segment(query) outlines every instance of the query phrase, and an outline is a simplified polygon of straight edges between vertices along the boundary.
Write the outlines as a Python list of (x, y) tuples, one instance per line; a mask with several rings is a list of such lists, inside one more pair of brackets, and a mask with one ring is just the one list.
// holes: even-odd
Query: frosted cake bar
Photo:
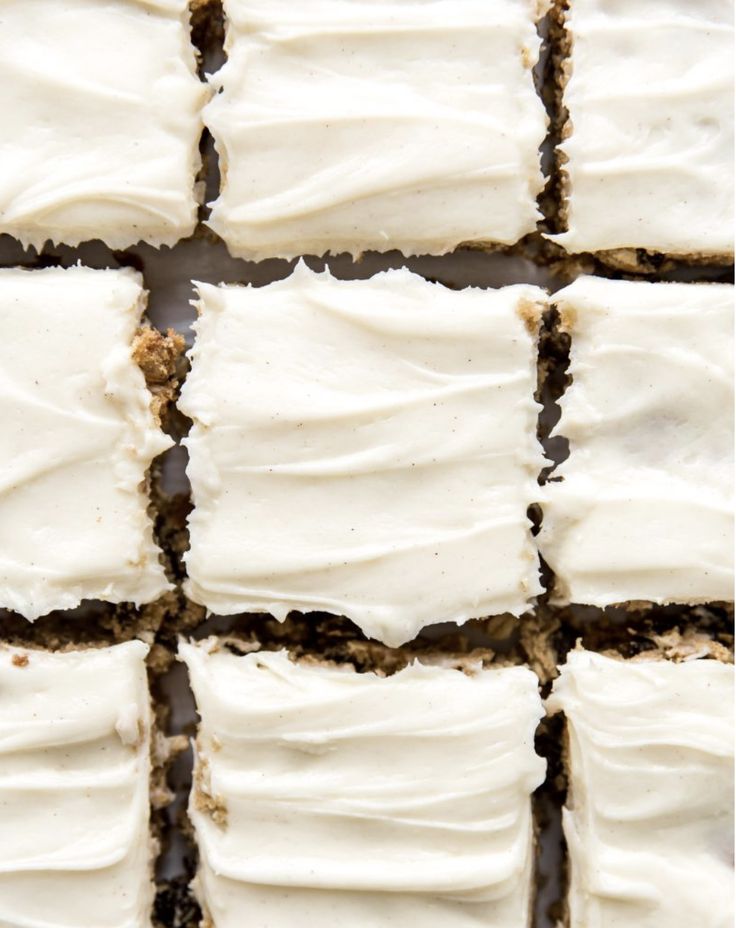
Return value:
[(540, 544), (543, 555), (555, 572), (557, 600), (601, 606), (632, 601), (696, 603), (733, 600), (733, 287), (729, 285), (632, 282), (583, 277), (553, 297), (572, 339), (570, 371), (573, 382), (561, 400), (562, 416), (555, 432), (570, 439), (570, 455), (554, 475), (563, 479), (546, 487)]
[(532, 70), (541, 49), (535, 21), (541, 12), (533, 0), (441, 0), (429, 3), (412, 0), (309, 0), (225, 0), (228, 63), (211, 79), (216, 94), (205, 110), (205, 121), (214, 136), (224, 181), (209, 223), (234, 255), (254, 260), (308, 254), (400, 250), (405, 254), (442, 254), (465, 242), (477, 245), (512, 244), (534, 230), (539, 216), (535, 200), (543, 185), (538, 152), (546, 133), (545, 110), (535, 91)]
[(70, 269), (0, 270), (0, 432), (3, 450), (0, 464), (0, 608), (10, 608), (32, 620), (54, 609), (74, 608), (83, 599), (141, 603), (152, 601), (169, 588), (152, 535), (145, 478), (152, 459), (172, 444), (155, 423), (143, 374), (132, 358), (132, 343), (147, 297), (138, 274), (127, 270), (93, 270), (78, 266)]
[(522, 614), (541, 590), (526, 510), (538, 495), (536, 477), (544, 463), (536, 437), (536, 329), (547, 294), (531, 286), (453, 291), (400, 269), (365, 280), (341, 281), (299, 264), (290, 278), (259, 288), (201, 286), (191, 373), (183, 388), (180, 409), (195, 421), (186, 443), (195, 509), (190, 518), (186, 594), (215, 613), (269, 612), (282, 621), (291, 610), (322, 611), (350, 617), (369, 635), (394, 646), (412, 638), (423, 625), (505, 613)]
[(198, 645), (180, 644), (180, 656), (187, 664), (201, 719), (196, 748), (195, 786), (189, 805), (201, 859), (195, 891), (214, 928), (289, 928), (330, 923), (375, 928), (399, 924), (441, 928), (486, 924), (504, 928), (528, 928), (534, 853), (531, 793), (544, 779), (544, 762), (534, 752), (534, 733), (542, 712), (536, 676), (525, 667), (483, 668), (479, 662), (462, 670), (414, 663), (388, 677), (343, 666), (292, 662), (285, 651), (235, 656), (211, 640)]
[(201, 111), (207, 90), (197, 77), (189, 32), (187, 0), (63, 0), (3, 0), (0, 34), (0, 71), (3, 142), (0, 148), (0, 231), (38, 248), (48, 240), (71, 245), (98, 238), (113, 248), (125, 248), (140, 241), (169, 246), (193, 231), (196, 221), (195, 177), (200, 161), (198, 146), (202, 130)]
[(696, 660), (680, 663), (658, 660), (627, 661), (581, 650), (570, 652), (548, 703), (549, 710), (565, 712), (568, 737), (568, 801), (562, 816), (570, 860), (567, 925), (571, 928), (693, 928), (727, 928), (734, 920), (733, 885), (733, 666), (713, 660)]
[(143, 928), (149, 926), (154, 890), (152, 879), (152, 847), (149, 829), (151, 714), (145, 659), (149, 647), (135, 641), (106, 648), (54, 653), (0, 645), (0, 925), (28, 928)]
[(733, 257), (733, 154), (734, 0), (616, 0), (574, 0), (565, 6), (567, 57), (563, 101), (569, 119), (561, 149), (567, 189), (564, 209), (567, 231), (553, 238), (569, 252), (610, 252), (614, 258), (619, 250), (638, 249), (695, 259)]

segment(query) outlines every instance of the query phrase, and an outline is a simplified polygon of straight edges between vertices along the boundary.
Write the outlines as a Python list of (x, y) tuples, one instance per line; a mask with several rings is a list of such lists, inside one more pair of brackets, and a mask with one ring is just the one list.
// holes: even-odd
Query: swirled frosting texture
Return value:
[(226, 0), (228, 62), (211, 80), (217, 93), (205, 110), (205, 122), (213, 133), (224, 171), (222, 190), (209, 222), (235, 255), (253, 259), (326, 253), (400, 250), (405, 254), (444, 253), (464, 242), (512, 244), (537, 227), (536, 197), (543, 184), (538, 152), (546, 131), (544, 108), (534, 89), (532, 68), (539, 55), (536, 0), (308, 0)]
[(506, 612), (521, 614), (539, 591), (537, 552), (532, 547), (526, 510), (538, 493), (536, 478), (543, 461), (535, 433), (536, 338), (528, 332), (547, 295), (531, 286), (453, 291), (403, 270), (390, 271), (366, 280), (342, 281), (299, 265), (288, 279), (259, 288), (202, 286), (192, 363), (179, 406), (195, 422), (186, 442), (195, 507), (190, 519), (187, 594), (216, 613), (269, 612), (282, 620), (291, 610), (328, 612), (349, 616), (368, 634), (395, 646), (412, 638), (423, 625)]
[(0, 67), (2, 134), (0, 141), (0, 230), (38, 248), (47, 240), (75, 245), (88, 239), (101, 239), (115, 249), (143, 242), (171, 245), (194, 230), (197, 208), (193, 183), (199, 166), (198, 144), (202, 129), (201, 112), (207, 91), (196, 75), (194, 53), (190, 43), (187, 0), (1, 0)]
[(145, 662), (148, 647), (136, 641), (109, 648), (53, 653), (0, 646), (0, 924), (5, 928), (142, 928), (149, 924), (153, 893), (149, 828), (150, 727), (151, 717)]
[(612, 281), (587, 277), (580, 279), (554, 296), (572, 336), (571, 366), (572, 382), (561, 402), (563, 412), (556, 432), (570, 440), (570, 455), (557, 472), (563, 482), (549, 484), (545, 494), (543, 529), (540, 538), (542, 553), (557, 575), (557, 595), (559, 600), (603, 606), (630, 600), (695, 603), (733, 599), (733, 286)]
[(544, 761), (534, 753), (534, 731), (542, 713), (536, 676), (526, 668), (480, 669), (468, 674), (445, 667), (414, 664), (389, 678), (342, 668), (292, 663), (285, 651), (235, 656), (207, 643), (180, 646), (180, 656), (187, 663), (201, 718), (197, 747), (198, 789), (189, 805), (201, 854), (197, 893), (217, 928), (240, 928), (245, 921), (254, 928), (312, 928), (329, 923), (373, 928), (401, 924), (437, 928), (493, 925), (502, 928), (524, 928), (528, 925), (533, 853), (530, 794), (544, 779)]
[(616, 0), (573, 0), (566, 15), (571, 47), (571, 74), (563, 95), (572, 133), (561, 145), (569, 178), (568, 231), (554, 238), (571, 253), (633, 247), (671, 254), (700, 255), (733, 255), (733, 107), (734, 0)]
[(147, 510), (145, 474), (153, 457), (172, 445), (154, 421), (143, 375), (131, 356), (131, 344), (146, 301), (139, 274), (125, 270), (93, 270), (77, 266), (70, 269), (0, 270), (0, 548), (0, 607), (13, 609), (32, 620), (54, 609), (74, 608), (83, 599), (149, 602), (168, 589)]
[(565, 712), (569, 739), (569, 793), (563, 821), (571, 864), (569, 895), (570, 928), (728, 928), (734, 920), (733, 886), (733, 666), (709, 660), (674, 663), (663, 661), (627, 662), (584, 651), (571, 651), (548, 703), (549, 710)]

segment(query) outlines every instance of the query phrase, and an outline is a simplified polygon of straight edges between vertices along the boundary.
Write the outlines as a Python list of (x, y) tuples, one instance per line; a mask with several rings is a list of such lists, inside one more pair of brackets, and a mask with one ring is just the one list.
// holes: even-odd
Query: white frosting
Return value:
[(544, 461), (535, 434), (536, 339), (527, 331), (521, 314), (538, 312), (547, 295), (531, 286), (453, 291), (403, 270), (388, 271), (367, 280), (341, 281), (299, 265), (290, 278), (259, 288), (198, 286), (201, 298), (191, 370), (179, 407), (195, 421), (186, 443), (195, 508), (190, 520), (187, 595), (216, 613), (269, 612), (282, 621), (291, 610), (317, 610), (350, 616), (366, 633), (395, 646), (410, 639), (426, 624), (509, 612), (519, 615), (541, 590), (526, 510), (538, 496), (536, 478)]
[(201, 110), (208, 92), (196, 75), (194, 55), (189, 36), (188, 0), (2, 0), (0, 39), (0, 85), (2, 89), (2, 144), (0, 148), (0, 230), (39, 248), (48, 239), (73, 245), (89, 239), (101, 239), (115, 249), (143, 241), (170, 245), (194, 230), (197, 212), (193, 179), (200, 163), (198, 144), (202, 129)]
[(131, 344), (146, 301), (139, 274), (129, 271), (78, 268), (34, 270), (0, 269), (0, 436), (0, 607), (14, 609), (31, 620), (53, 609), (75, 608), (83, 598), (148, 603), (169, 588), (152, 535), (144, 477), (152, 459), (173, 443), (155, 424), (143, 375), (131, 357)]
[(570, 78), (563, 97), (571, 122), (572, 134), (562, 145), (570, 181), (568, 231), (553, 238), (571, 252), (637, 247), (672, 254), (733, 254), (733, 151), (734, 11), (732, 0), (573, 0), (567, 13), (567, 28), (572, 42)]
[(150, 739), (151, 717), (145, 662), (148, 647), (135, 641), (108, 648), (54, 653), (0, 646), (0, 924), (5, 928), (142, 928), (149, 924), (153, 894), (149, 824)]
[(377, 0), (226, 0), (228, 63), (210, 80), (217, 93), (205, 110), (205, 121), (214, 135), (223, 173), (223, 187), (209, 222), (235, 255), (253, 259), (326, 253), (401, 250), (405, 255), (448, 252), (463, 242), (514, 243), (537, 227), (536, 197), (543, 185), (538, 153), (546, 132), (545, 110), (534, 89), (532, 69), (539, 55), (536, 0)]
[[(533, 859), (530, 793), (544, 780), (544, 761), (534, 753), (534, 733), (542, 712), (536, 675), (524, 667), (480, 670), (469, 675), (453, 669), (416, 663), (388, 678), (347, 668), (292, 663), (285, 651), (235, 656), (206, 642), (199, 645), (180, 644), (180, 656), (186, 662), (202, 720), (197, 743), (197, 772), (205, 803), (193, 795), (190, 808), (201, 856), (196, 892), (218, 928), (242, 928), (244, 911), (254, 923), (272, 928), (317, 928), (327, 923), (372, 928), (401, 924), (437, 928), (483, 925), (519, 928), (528, 924)], [(205, 807), (212, 800), (218, 805), (220, 825)]]
[(547, 705), (551, 711), (564, 710), (568, 722), (570, 787), (563, 822), (571, 863), (569, 895), (570, 928), (731, 928), (734, 922), (733, 825), (733, 667), (705, 659), (677, 664), (664, 661), (626, 662), (583, 651), (571, 651)]
[(555, 473), (564, 480), (546, 487), (541, 544), (544, 557), (556, 573), (558, 600), (603, 606), (628, 600), (692, 603), (733, 599), (733, 286), (612, 281), (585, 276), (554, 296), (572, 331), (571, 384), (561, 401), (562, 416), (555, 432), (570, 438), (570, 456)]

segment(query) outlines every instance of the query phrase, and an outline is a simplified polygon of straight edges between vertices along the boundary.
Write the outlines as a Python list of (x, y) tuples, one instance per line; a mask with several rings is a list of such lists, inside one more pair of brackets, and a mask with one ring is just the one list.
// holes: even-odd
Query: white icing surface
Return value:
[(224, 807), (226, 825), (217, 825), (194, 796), (189, 806), (201, 854), (197, 891), (217, 928), (242, 928), (244, 916), (254, 928), (315, 928), (327, 924), (381, 928), (391, 925), (420, 925), (424, 928), (467, 928), (489, 924), (497, 928), (524, 928), (528, 923), (533, 860), (530, 794), (544, 779), (544, 761), (534, 753), (534, 732), (542, 711), (536, 675), (524, 667), (481, 670), (469, 675), (453, 669), (415, 664), (388, 678), (341, 668), (292, 663), (285, 651), (235, 656), (223, 650), (210, 653), (207, 644), (180, 644), (180, 656), (187, 664), (202, 720), (198, 740), (198, 768), (202, 787)]
[(734, 0), (573, 0), (567, 15), (567, 27), (572, 42), (571, 75), (563, 97), (572, 123), (572, 134), (562, 145), (571, 182), (568, 232), (553, 238), (570, 252), (636, 247), (672, 254), (733, 254), (734, 154), (733, 150)]
[(0, 230), (38, 248), (48, 239), (73, 245), (89, 239), (101, 239), (114, 248), (123, 248), (142, 240), (169, 245), (193, 231), (197, 212), (193, 181), (200, 162), (198, 144), (202, 129), (201, 110), (208, 92), (196, 76), (194, 54), (190, 43), (187, 0), (2, 0), (0, 7), (0, 79), (3, 142), (0, 146)]
[(571, 858), (570, 928), (731, 928), (734, 922), (733, 823), (733, 666), (706, 659), (677, 664), (665, 661), (623, 661), (584, 651), (571, 651), (547, 705), (551, 711), (565, 711), (569, 736), (571, 783), (563, 824)]
[(209, 223), (236, 255), (254, 259), (326, 253), (401, 250), (405, 255), (446, 253), (462, 242), (513, 243), (537, 227), (536, 197), (543, 184), (538, 151), (546, 132), (545, 110), (535, 92), (531, 70), (539, 55), (536, 0), (349, 0), (226, 0), (228, 62), (211, 80), (217, 94), (205, 110), (205, 121), (215, 137), (225, 182)]
[[(0, 646), (0, 924), (5, 928), (143, 928), (149, 924), (153, 890), (150, 874), (149, 799), (151, 713), (145, 663), (148, 647), (135, 641), (108, 648), (55, 653)], [(13, 663), (13, 658), (28, 661), (24, 667)]]
[(535, 479), (544, 461), (535, 434), (536, 339), (528, 332), (520, 313), (537, 312), (547, 296), (540, 289), (523, 285), (494, 290), (448, 290), (401, 269), (363, 280), (341, 281), (299, 264), (290, 278), (259, 288), (200, 286), (201, 303), (191, 370), (179, 406), (195, 422), (186, 443), (195, 508), (190, 520), (186, 594), (215, 613), (270, 612), (282, 621), (291, 610), (319, 610), (349, 616), (368, 634), (394, 646), (413, 638), (423, 625), (509, 612), (520, 615), (541, 590), (526, 510), (540, 492)]
[(169, 588), (153, 541), (144, 478), (152, 458), (173, 444), (155, 424), (143, 375), (131, 356), (131, 344), (146, 301), (139, 274), (130, 271), (74, 269), (0, 270), (0, 584), (0, 607), (14, 609), (31, 620), (53, 609), (74, 608), (83, 599), (149, 602)]
[(545, 491), (543, 527), (539, 539), (543, 555), (558, 576), (557, 599), (601, 606), (631, 600), (692, 603), (733, 599), (733, 287), (729, 285), (626, 282), (584, 277), (556, 294), (555, 301), (568, 320), (572, 333), (571, 373), (573, 381), (561, 401), (562, 416), (555, 432), (570, 439), (570, 456), (556, 472), (564, 481), (549, 484)]

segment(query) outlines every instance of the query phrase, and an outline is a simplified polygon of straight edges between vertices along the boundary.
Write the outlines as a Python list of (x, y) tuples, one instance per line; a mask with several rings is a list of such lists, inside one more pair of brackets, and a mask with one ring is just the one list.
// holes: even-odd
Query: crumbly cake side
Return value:
[[(569, 0), (552, 0), (546, 19), (548, 51), (543, 77), (542, 92), (550, 117), (548, 137), (553, 147), (552, 168), (546, 192), (547, 202), (546, 216), (553, 232), (561, 232), (567, 223), (567, 205), (569, 193), (569, 178), (565, 169), (566, 157), (559, 144), (571, 130), (568, 114), (564, 105), (564, 90), (568, 80), (571, 66), (570, 56), (571, 42), (565, 24)], [(554, 245), (554, 252), (564, 256), (564, 250)]]
[[(159, 878), (157, 865), (175, 842), (190, 841), (184, 826), (185, 806), (181, 809), (181, 816), (172, 815), (170, 806), (180, 793), (176, 764), (191, 744), (187, 734), (171, 734), (171, 693), (163, 688), (164, 675), (170, 671), (175, 655), (157, 638), (149, 656), (149, 675), (155, 720), (152, 742), (151, 825), (157, 844), (157, 855), (154, 861), (155, 893), (153, 908), (153, 928), (195, 928), (197, 911), (192, 906), (185, 891), (188, 881), (181, 878), (172, 881)], [(182, 862), (185, 868), (189, 862), (185, 854)], [(195, 875), (192, 869), (189, 880)]]
[(166, 429), (169, 424), (169, 416), (177, 396), (180, 383), (184, 375), (186, 342), (181, 334), (170, 328), (164, 333), (153, 327), (149, 322), (139, 327), (132, 342), (132, 358), (143, 372), (151, 397), (151, 408), (157, 423)]
[(201, 59), (207, 52), (221, 46), (224, 39), (224, 14), (222, 6), (222, 0), (189, 0), (189, 5), (192, 35), (192, 41)]
[(618, 249), (595, 252), (591, 255), (605, 267), (628, 274), (633, 274), (654, 277), (685, 268), (701, 269), (706, 267), (726, 270), (733, 267), (734, 257), (730, 254), (684, 254), (670, 255), (639, 249)]
[[(676, 625), (668, 624), (673, 618), (660, 617), (659, 623), (650, 623), (647, 629), (626, 628), (620, 625), (601, 631), (599, 626), (594, 635), (578, 639), (566, 653), (581, 656), (592, 654), (624, 665), (639, 666), (646, 673), (646, 667), (668, 664), (716, 663), (733, 667), (733, 624), (732, 617), (725, 623), (722, 617), (711, 617), (715, 624), (708, 625), (702, 616), (686, 616)], [(577, 855), (578, 866), (582, 867), (579, 847), (572, 852), (568, 843), (572, 836), (577, 845), (585, 837), (575, 831), (572, 816), (576, 807), (572, 790), (574, 753), (580, 751), (571, 744), (573, 723), (564, 717), (565, 701), (554, 691), (548, 702), (548, 723), (556, 726), (556, 759), (550, 767), (550, 779), (559, 804), (565, 803), (563, 815), (571, 817), (564, 824), (568, 841), (563, 862), (563, 896), (556, 905), (554, 913), (562, 925), (580, 927), (580, 914), (574, 920), (571, 907), (572, 891), (585, 894), (580, 876), (576, 889), (573, 874), (573, 856)], [(603, 889), (603, 898), (626, 900), (630, 906), (640, 905), (639, 913), (646, 928), (658, 928), (675, 924), (671, 913), (660, 920), (657, 912), (666, 893), (650, 898), (651, 909), (647, 914), (642, 882), (637, 893), (627, 897), (622, 883), (613, 896)], [(705, 915), (705, 906), (716, 916), (712, 924), (726, 924), (731, 919), (719, 920), (733, 903), (728, 901), (728, 892), (718, 892), (715, 886), (710, 886), (707, 903), (699, 903)], [(642, 796), (635, 796), (637, 786), (631, 786), (626, 798), (627, 808), (638, 811)], [(684, 921), (675, 923), (688, 927), (695, 922), (688, 920), (692, 915), (693, 901), (683, 898)], [(686, 744), (678, 738), (683, 736), (673, 736), (677, 741), (660, 741), (660, 751), (670, 748), (670, 759), (676, 763), (677, 759), (672, 744)], [(641, 879), (658, 879), (647, 868), (646, 858), (642, 857), (639, 874)], [(620, 813), (616, 818), (634, 827), (638, 816), (634, 814)], [(602, 928), (616, 924), (615, 916), (598, 914)], [(615, 857), (611, 850), (607, 858), (600, 858), (598, 867), (615, 866)], [(728, 714), (733, 702), (726, 697), (724, 705), (718, 705), (714, 712)], [(677, 820), (684, 819), (684, 799), (682, 805), (677, 803)], [(643, 742), (637, 744), (636, 751), (643, 757), (648, 746)], [(602, 726), (594, 738), (602, 745), (605, 734)], [(638, 701), (629, 707), (632, 716), (639, 711)], [(660, 769), (657, 780), (664, 790), (665, 780)], [(617, 769), (619, 779), (622, 774), (623, 759), (619, 759)], [(606, 780), (598, 777), (598, 789), (605, 789)], [(721, 890), (727, 889), (730, 880), (721, 878)], [(726, 790), (725, 803), (729, 805), (732, 789)], [(688, 775), (687, 762), (683, 760), (683, 778)], [(696, 755), (702, 750), (705, 758), (705, 747), (699, 744), (695, 750)], [(667, 855), (666, 848), (660, 848), (659, 854)], [(694, 853), (698, 849), (696, 841), (692, 847)], [(683, 883), (690, 882), (689, 872)], [(657, 714), (658, 721), (662, 719), (662, 714)], [(582, 778), (582, 769), (576, 772)], [(638, 849), (627, 853), (640, 853)], [(658, 762), (664, 764), (664, 759), (660, 758)], [(689, 692), (686, 686), (682, 693)], [(579, 898), (576, 906), (582, 905)], [(703, 895), (698, 891), (694, 896)]]
[(564, 661), (564, 655), (579, 646), (587, 650), (609, 655), (617, 655), (626, 660), (638, 660), (641, 656), (678, 661), (707, 656), (716, 659), (728, 661), (733, 660), (734, 640), (734, 606), (730, 604), (687, 607), (683, 606), (658, 606), (650, 604), (628, 604), (624, 607), (604, 609), (574, 606), (549, 608), (556, 621), (554, 631), (550, 638), (551, 649), (557, 665)]
[[(571, 0), (553, 0), (548, 18), (550, 51), (545, 79), (545, 88), (552, 114), (550, 135), (554, 146), (553, 172), (549, 187), (549, 193), (555, 205), (551, 211), (553, 232), (560, 233), (568, 228), (570, 198), (574, 197), (568, 165), (569, 158), (560, 145), (574, 133), (574, 125), (565, 101), (565, 91), (574, 67), (574, 40), (569, 24)], [(581, 272), (590, 273), (608, 271), (652, 277), (685, 268), (732, 268), (734, 259), (733, 249), (726, 251), (687, 251), (665, 252), (646, 247), (620, 247), (609, 249), (597, 249), (570, 253), (554, 241), (548, 241), (551, 248), (547, 259), (569, 277)]]
[[(403, 667), (399, 665), (395, 651), (381, 646), (368, 645), (350, 648), (346, 651), (341, 649), (337, 652), (327, 646), (326, 651), (298, 657), (292, 654), (292, 662), (285, 657), (285, 652), (280, 650), (270, 652), (259, 650), (259, 644), (251, 640), (225, 639), (217, 639), (211, 638), (195, 647), (182, 645), (182, 656), (190, 666), (190, 672), (194, 674), (194, 687), (199, 699), (206, 700), (200, 708), (205, 714), (203, 726), (200, 730), (200, 759), (192, 802), (192, 808), (198, 829), (203, 827), (203, 821), (212, 822), (212, 827), (230, 832), (235, 828), (235, 835), (239, 834), (237, 822), (242, 820), (242, 815), (236, 805), (231, 806), (229, 801), (219, 791), (214, 778), (219, 775), (216, 762), (219, 743), (213, 734), (214, 728), (207, 729), (210, 709), (214, 706), (202, 688), (204, 679), (198, 666), (205, 667), (210, 659), (204, 656), (209, 653), (219, 660), (218, 654), (223, 655), (222, 659), (235, 671), (235, 667), (245, 670), (246, 665), (239, 662), (247, 660), (249, 665), (258, 676), (257, 668), (261, 663), (279, 665), (285, 661), (284, 668), (291, 667), (291, 672), (304, 679), (305, 684), (309, 681), (321, 687), (323, 679), (335, 681), (339, 685), (345, 681), (352, 687), (357, 686), (361, 691), (365, 690), (365, 698), (385, 691), (380, 689), (382, 680), (386, 681), (386, 685), (397, 686), (406, 686), (409, 678), (405, 674), (411, 674), (411, 680), (417, 673), (424, 682), (421, 686), (432, 685), (428, 680), (428, 676), (434, 678), (437, 674), (450, 685), (450, 678), (443, 676), (448, 673), (455, 675), (458, 671), (463, 671), (455, 680), (453, 687), (459, 685), (464, 688), (459, 681), (467, 675), (480, 677), (482, 673), (479, 668), (483, 666), (492, 668), (496, 662), (494, 657), (490, 653), (477, 650), (461, 654), (452, 654), (444, 651), (440, 648), (421, 650), (421, 666), (411, 663), (413, 648), (403, 649)], [(388, 909), (385, 916), (380, 915), (384, 906), (389, 905), (389, 910), (396, 905), (406, 907), (410, 902), (401, 895), (391, 892), (385, 900), (379, 892), (374, 901), (378, 908), (373, 911), (376, 925), (383, 924), (382, 918), (389, 917)], [(352, 890), (349, 882), (335, 886), (329, 897), (338, 906), (351, 906), (351, 896), (361, 891), (357, 884)], [(440, 911), (444, 912), (442, 923), (452, 922), (453, 917), (462, 918), (462, 906), (456, 909), (456, 904), (450, 905), (449, 900), (447, 904), (438, 902), (439, 909), (432, 908), (425, 913), (426, 917), (432, 918), (439, 915)], [(512, 906), (515, 916), (510, 915), (511, 910), (506, 908), (507, 902), (499, 903), (499, 916), (511, 920), (498, 923), (518, 925), (526, 923), (526, 916), (523, 912), (523, 903), (519, 900), (520, 910)], [(263, 903), (268, 906), (275, 904), (276, 908), (272, 909), (272, 916), (279, 925), (283, 912), (280, 914), (280, 896), (270, 897), (265, 884), (262, 890), (266, 893)], [(418, 884), (415, 888), (417, 894), (409, 909), (403, 908), (406, 917), (410, 918), (415, 905), (421, 910), (428, 904)], [(224, 910), (218, 915), (205, 913), (203, 925), (218, 924), (230, 924)], [(365, 854), (365, 866), (371, 868), (371, 839), (367, 836), (368, 845), (360, 852), (362, 860)], [(202, 880), (207, 880), (209, 863), (203, 863), (198, 880), (201, 892), (203, 885)], [(523, 678), (527, 687), (534, 678), (534, 685), (529, 691), (530, 699), (532, 688), (536, 695), (538, 685), (535, 678), (529, 673)], [(311, 914), (315, 915), (326, 902), (320, 901), (325, 892), (318, 892), (313, 900), (318, 909)], [(483, 678), (489, 686), (501, 683), (500, 678), (491, 676)], [(463, 879), (473, 879), (467, 875), (473, 870), (472, 862), (468, 861), (469, 871), (462, 867)], [(526, 735), (521, 735), (522, 741), (517, 742), (515, 734), (511, 739), (520, 751), (522, 743), (526, 743)], [(245, 856), (244, 861), (251, 860), (255, 866), (261, 866), (260, 857)], [(506, 671), (517, 672), (520, 668), (512, 663), (504, 664)], [(482, 906), (485, 897), (481, 894), (475, 903), (468, 903), (472, 909), (473, 905)], [(212, 743), (214, 753), (206, 751), (203, 738)], [(529, 819), (529, 830), (530, 848), (534, 846), (532, 834), (534, 830)], [(348, 837), (339, 838), (340, 828), (332, 838), (340, 843)], [(542, 762), (537, 756), (533, 765), (536, 770), (541, 766)], [(492, 854), (492, 842), (484, 846), (488, 854)], [(438, 901), (441, 897), (442, 887), (437, 887), (432, 891), (440, 894)], [(533, 773), (534, 783), (539, 784), (538, 773)], [(403, 884), (400, 880), (394, 888), (398, 892)], [(444, 871), (442, 879), (446, 882), (450, 877)], [(205, 663), (200, 665), (200, 658), (194, 659), (200, 653)], [(510, 677), (507, 684), (516, 692), (511, 679)], [(298, 892), (299, 880), (294, 883), (294, 891)], [(347, 662), (333, 658), (347, 656)], [(529, 763), (532, 763), (533, 749), (528, 756)], [(511, 888), (503, 890), (502, 899), (507, 899), (503, 893), (510, 892)], [(477, 685), (468, 681), (467, 687), (473, 688)], [(449, 691), (443, 691), (446, 701), (449, 697)], [(328, 760), (331, 770), (336, 761)], [(531, 866), (532, 857), (527, 859), (527, 866)], [(339, 731), (340, 723), (336, 717), (335, 723)], [(232, 892), (234, 883), (228, 889), (222, 891)], [(367, 884), (363, 891), (369, 891), (371, 887)], [(328, 880), (324, 885), (326, 889), (330, 884)], [(295, 717), (303, 713), (297, 710)], [(262, 891), (256, 888), (256, 896)], [(523, 749), (528, 752), (530, 744)], [(521, 727), (526, 730), (526, 721)], [(334, 892), (342, 887), (343, 892)], [(501, 737), (500, 728), (496, 736)], [(242, 914), (242, 903), (238, 910)], [(244, 704), (239, 698), (238, 705)], [(499, 673), (504, 673), (503, 669), (499, 668)], [(210, 769), (209, 760), (214, 766)], [(409, 692), (418, 692), (411, 688)], [(440, 711), (439, 702), (436, 711)], [(285, 890), (287, 897), (289, 894), (289, 890)], [(218, 896), (218, 908), (221, 903)], [(492, 903), (491, 908), (495, 907), (496, 903)], [(519, 886), (517, 877), (515, 885)], [(345, 697), (350, 698), (347, 691)], [(531, 878), (531, 870), (527, 871)], [(237, 656), (244, 654), (248, 657)], [(379, 687), (374, 691), (373, 686)]]
[[(389, 676), (399, 671), (415, 660), (463, 669), (479, 663), (483, 666), (518, 666), (523, 662), (519, 653), (500, 654), (489, 646), (475, 646), (461, 630), (432, 640), (420, 637), (398, 648), (392, 648), (377, 641), (362, 639), (354, 633), (352, 623), (336, 624), (328, 617), (321, 623), (310, 623), (297, 620), (287, 621), (285, 626), (272, 620), (262, 620), (257, 626), (241, 619), (228, 630), (216, 633), (206, 640), (217, 641), (217, 646), (238, 655), (287, 649), (294, 661), (327, 666), (350, 666), (360, 673), (371, 672), (383, 676)], [(206, 627), (195, 632), (195, 638), (200, 641), (207, 633)]]
[[(538, 439), (544, 450), (546, 465), (540, 475), (540, 484), (544, 484), (555, 468), (569, 454), (566, 440), (553, 434), (560, 415), (559, 401), (571, 383), (569, 371), (571, 342), (571, 333), (561, 319), (553, 294), (549, 297), (550, 306), (543, 316), (538, 342), (537, 400), (541, 406), (538, 422)], [(544, 519), (540, 505), (540, 519)]]
[[(150, 616), (149, 622), (157, 633), (168, 624), (177, 622), (185, 607), (183, 595), (180, 588), (181, 576), (180, 570), (181, 554), (187, 540), (182, 536), (181, 499), (167, 495), (161, 485), (162, 476), (160, 462), (155, 460), (146, 476), (146, 483), (149, 500), (148, 513), (153, 525), (154, 538), (159, 547), (166, 575), (173, 588), (157, 602), (143, 607), (134, 614), (134, 621)], [(143, 372), (151, 397), (151, 409), (156, 420), (167, 434), (178, 438), (181, 430), (180, 419), (175, 403), (186, 370), (185, 341), (181, 334), (171, 329), (164, 334), (147, 323), (138, 330), (132, 346), (133, 358)]]
[(179, 599), (174, 591), (170, 591), (155, 601), (137, 608), (129, 603), (112, 604), (95, 601), (85, 602), (75, 610), (65, 610), (52, 612), (31, 623), (18, 614), (5, 610), (0, 610), (0, 640), (48, 650), (72, 649), (76, 646), (108, 646), (114, 643), (140, 638), (152, 645), (156, 633), (167, 617), (175, 615), (178, 610)]

